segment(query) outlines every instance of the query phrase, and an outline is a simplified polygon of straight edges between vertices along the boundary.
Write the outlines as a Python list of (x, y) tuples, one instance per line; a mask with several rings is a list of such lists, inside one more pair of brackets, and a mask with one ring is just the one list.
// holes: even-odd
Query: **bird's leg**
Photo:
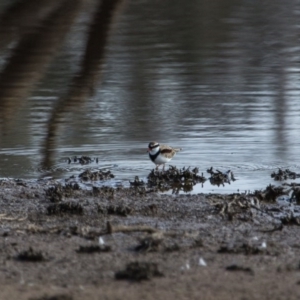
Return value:
[(163, 168), (162, 169), (164, 173), (165, 170), (165, 164), (163, 164)]

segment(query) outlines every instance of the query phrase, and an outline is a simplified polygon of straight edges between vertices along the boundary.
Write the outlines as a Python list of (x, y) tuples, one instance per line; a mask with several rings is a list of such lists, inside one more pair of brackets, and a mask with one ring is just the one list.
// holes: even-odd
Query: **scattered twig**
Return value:
[(190, 237), (194, 238), (198, 236), (199, 232), (195, 231), (191, 232), (187, 232), (169, 231), (164, 231), (148, 226), (141, 225), (131, 226), (122, 225), (114, 226), (108, 221), (107, 222), (106, 234), (110, 234), (120, 232), (124, 233), (131, 232), (146, 232), (152, 234), (157, 236), (155, 237), (162, 236), (176, 237), (179, 236)]
[(16, 221), (21, 222), (27, 220), (27, 216), (25, 217), (6, 217), (6, 214), (1, 214), (0, 217), (0, 221)]

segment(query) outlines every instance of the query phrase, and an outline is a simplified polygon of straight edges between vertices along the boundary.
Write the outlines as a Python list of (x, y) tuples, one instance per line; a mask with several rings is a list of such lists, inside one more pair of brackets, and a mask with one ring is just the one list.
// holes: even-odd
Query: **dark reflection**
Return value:
[[(27, 1), (17, 1), (2, 14), (0, 22), (0, 27), (6, 29), (0, 31), (0, 50), (8, 47), (12, 44), (16, 44), (0, 75), (0, 115), (1, 121), (0, 128), (4, 136), (6, 129), (16, 112), (30, 94), (37, 83), (43, 76), (48, 66), (59, 51), (78, 15), (86, 1), (82, 0), (64, 0), (42, 1), (29, 0)], [(113, 18), (123, 0), (106, 0), (102, 1), (94, 1), (95, 11), (90, 26), (86, 47), (78, 73), (74, 75), (68, 93), (57, 100), (49, 120), (43, 150), (43, 157), (42, 166), (49, 169), (52, 164), (52, 158), (55, 148), (55, 138), (58, 132), (60, 118), (65, 114), (73, 109), (77, 109), (80, 104), (88, 99), (95, 86), (99, 81), (106, 43)]]
[(79, 72), (74, 77), (67, 95), (60, 98), (54, 108), (49, 121), (48, 126), (46, 141), (44, 149), (44, 159), (42, 165), (45, 168), (50, 168), (52, 164), (52, 161), (55, 148), (55, 138), (58, 132), (59, 118), (64, 114), (73, 109), (78, 109), (80, 104), (87, 100), (89, 96), (98, 82), (100, 77), (102, 64), (104, 57), (104, 52), (110, 27), (114, 16), (118, 9), (118, 5), (124, 1), (118, 0), (106, 0), (100, 2), (97, 8), (92, 22), (90, 28), (86, 48)]
[(0, 50), (6, 48), (10, 43), (14, 41), (19, 40), (25, 35), (37, 29), (37, 26), (41, 25), (41, 22), (49, 17), (53, 11), (57, 10), (62, 3), (62, 0), (54, 0), (50, 1), (46, 0), (42, 0), (38, 1), (34, 0), (28, 0), (26, 1), (17, 1), (13, 4), (1, 15), (0, 24), (0, 39), (1, 41), (0, 46)]
[[(70, 29), (81, 7), (82, 0), (68, 0), (60, 1), (28, 1), (28, 8), (27, 1), (18, 2), (3, 15), (1, 23), (8, 30), (1, 30), (1, 36), (5, 42), (1, 42), (2, 47), (12, 42), (17, 43), (3, 70), (0, 75), (0, 116), (2, 120), (2, 125), (5, 129), (7, 123), (26, 99), (43, 75), (47, 67), (56, 54)], [(20, 18), (21, 23), (17, 25), (17, 21), (9, 21), (16, 18)], [(42, 15), (43, 19), (39, 19)]]

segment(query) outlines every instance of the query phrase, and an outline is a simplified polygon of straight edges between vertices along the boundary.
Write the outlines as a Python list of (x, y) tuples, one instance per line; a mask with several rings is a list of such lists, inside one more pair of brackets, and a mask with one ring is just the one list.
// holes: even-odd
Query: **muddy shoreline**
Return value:
[(99, 299), (100, 295), (104, 299), (174, 299), (211, 299), (300, 299), (300, 210), (298, 199), (294, 194), (294, 203), (280, 204), (272, 198), (266, 198), (267, 190), (248, 195), (236, 194), (229, 195), (207, 194), (190, 195), (186, 194), (167, 195), (145, 189), (138, 184), (125, 188), (100, 187), (89, 189), (83, 189), (75, 183), (61, 184), (51, 180), (33, 182), (9, 179), (0, 181), (1, 222), (0, 235), (1, 246), (0, 257), (2, 264), (0, 275), (1, 288), (0, 299)]

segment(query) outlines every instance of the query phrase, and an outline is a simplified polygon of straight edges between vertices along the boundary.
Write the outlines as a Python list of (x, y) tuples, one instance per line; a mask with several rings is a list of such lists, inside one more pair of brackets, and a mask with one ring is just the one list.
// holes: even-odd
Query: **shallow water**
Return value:
[[(170, 1), (129, 1), (117, 9), (112, 27), (104, 44), (104, 57), (94, 55), (94, 65), (80, 74), (90, 24), (97, 8), (96, 1), (91, 0), (69, 13), (62, 24), (58, 17), (56, 25), (66, 31), (59, 41), (47, 38), (48, 44), (43, 44), (43, 35), (38, 35), (40, 43), (31, 51), (30, 44), (17, 48), (31, 33), (31, 24), (26, 18), (29, 30), (20, 38), (15, 36), (7, 41), (7, 30), (18, 26), (3, 22), (8, 6), (2, 5), (2, 22), (0, 39), (7, 42), (0, 50), (1, 82), (0, 107), (2, 111), (0, 125), (0, 177), (35, 178), (44, 176), (67, 177), (89, 167), (111, 166), (117, 181), (127, 181), (137, 175), (144, 179), (153, 167), (146, 154), (147, 144), (153, 140), (184, 148), (170, 163), (179, 167), (196, 166), (208, 177), (206, 169), (212, 166), (220, 170), (232, 170), (238, 180), (224, 187), (213, 187), (208, 182), (195, 188), (194, 192), (230, 192), (259, 189), (273, 182), (269, 174), (278, 168), (288, 168), (299, 173), (300, 111), (299, 23), (300, 5), (299, 1), (263, 3), (256, 1), (216, 1), (212, 2), (191, 0), (186, 3)], [(54, 121), (54, 140), (45, 146), (50, 118), (53, 114), (55, 105), (63, 98), (77, 98), (59, 109)], [(67, 157), (86, 155), (99, 158), (99, 163), (88, 166), (67, 165)], [(13, 70), (14, 53), (23, 53)], [(45, 37), (54, 25), (48, 22), (45, 26)], [(98, 51), (102, 48), (95, 41), (90, 48)], [(51, 172), (45, 172), (45, 166), (50, 167)], [(33, 22), (32, 28), (40, 28)]]

